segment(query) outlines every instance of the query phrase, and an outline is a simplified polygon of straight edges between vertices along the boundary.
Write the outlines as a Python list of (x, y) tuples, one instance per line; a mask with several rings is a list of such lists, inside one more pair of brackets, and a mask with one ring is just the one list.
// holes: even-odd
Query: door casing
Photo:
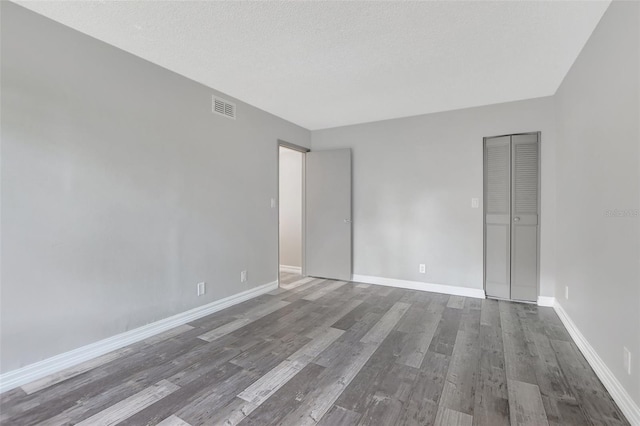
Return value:
[(279, 218), (280, 210), (280, 186), (279, 182), (280, 174), (280, 158), (279, 151), (281, 147), (287, 148), (302, 153), (302, 192), (301, 196), (302, 206), (301, 215), (302, 213), (301, 222), (301, 275), (306, 277), (306, 262), (305, 235), (306, 225), (305, 221), (306, 215), (306, 203), (305, 196), (306, 192), (305, 187), (306, 180), (305, 175), (305, 154), (310, 151), (310, 149), (278, 139), (276, 146), (277, 171), (276, 176), (276, 202), (278, 218), (277, 223), (277, 261), (278, 281), (279, 283), (280, 271), (280, 222)]

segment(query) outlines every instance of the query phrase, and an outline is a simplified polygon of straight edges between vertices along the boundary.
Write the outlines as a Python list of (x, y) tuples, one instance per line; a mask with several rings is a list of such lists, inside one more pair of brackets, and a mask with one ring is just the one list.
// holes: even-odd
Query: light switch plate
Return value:
[(471, 207), (474, 208), (479, 208), (479, 198), (472, 198), (471, 201)]

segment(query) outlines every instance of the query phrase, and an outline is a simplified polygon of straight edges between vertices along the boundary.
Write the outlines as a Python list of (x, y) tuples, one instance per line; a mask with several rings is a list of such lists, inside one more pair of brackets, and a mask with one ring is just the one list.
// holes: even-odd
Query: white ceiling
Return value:
[(317, 129), (553, 95), (607, 7), (610, 1), (532, 1), (320, 2), (153, 1), (45, 2), (18, 1), (23, 6), (150, 61), (309, 129)]

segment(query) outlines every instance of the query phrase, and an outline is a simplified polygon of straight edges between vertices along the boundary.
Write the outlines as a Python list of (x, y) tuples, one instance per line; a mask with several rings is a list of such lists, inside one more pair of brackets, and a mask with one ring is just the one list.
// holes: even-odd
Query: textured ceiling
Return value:
[(555, 91), (608, 6), (610, 1), (530, 1), (330, 2), (140, 1), (60, 2), (31, 2), (19, 1), (20, 5), (309, 129), (317, 129), (552, 95)]

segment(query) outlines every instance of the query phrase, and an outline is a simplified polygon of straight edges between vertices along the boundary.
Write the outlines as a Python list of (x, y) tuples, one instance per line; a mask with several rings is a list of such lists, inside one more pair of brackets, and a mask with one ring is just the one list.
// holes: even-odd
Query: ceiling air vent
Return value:
[(214, 113), (230, 118), (235, 119), (236, 117), (236, 105), (224, 99), (214, 96), (213, 97), (213, 102), (212, 109)]

